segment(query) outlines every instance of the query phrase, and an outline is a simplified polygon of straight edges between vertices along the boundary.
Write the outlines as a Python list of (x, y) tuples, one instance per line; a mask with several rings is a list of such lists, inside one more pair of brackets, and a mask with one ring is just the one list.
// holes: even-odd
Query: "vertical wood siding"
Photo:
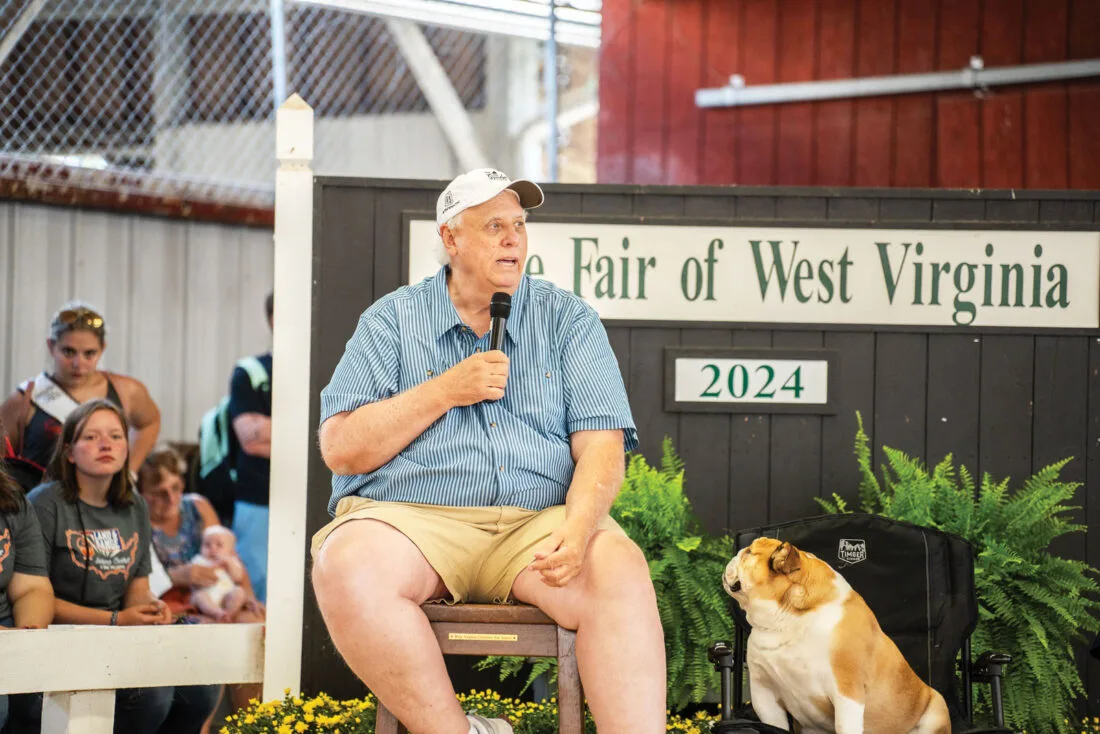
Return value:
[(962, 91), (735, 108), (698, 109), (693, 101), (696, 89), (723, 86), (732, 74), (742, 74), (749, 85), (962, 69), (973, 55), (982, 55), (987, 67), (1100, 58), (1100, 4), (1090, 0), (874, 0), (604, 0), (601, 63), (598, 180), (602, 183), (728, 184), (993, 188), (1100, 189), (1100, 137), (1095, 132), (1100, 113), (1100, 81), (1090, 80), (995, 88), (982, 95)]

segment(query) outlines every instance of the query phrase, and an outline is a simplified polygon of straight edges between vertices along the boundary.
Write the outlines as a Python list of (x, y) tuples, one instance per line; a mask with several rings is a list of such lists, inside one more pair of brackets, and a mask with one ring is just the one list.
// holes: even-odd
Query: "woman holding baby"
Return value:
[[(138, 487), (149, 508), (154, 549), (175, 586), (162, 597), (176, 611), (203, 622), (264, 622), (265, 609), (254, 597), (249, 577), (235, 551), (235, 538), (231, 530), (219, 524), (215, 509), (204, 496), (185, 492), (186, 465), (179, 453), (169, 447), (157, 447), (149, 454), (138, 473)], [(260, 697), (262, 687), (256, 684), (229, 685), (230, 698), (235, 709), (246, 708), (249, 698)]]
[[(151, 571), (151, 531), (147, 506), (131, 485), (127, 464), (129, 457), (128, 425), (121, 408), (111, 400), (96, 398), (77, 406), (65, 419), (55, 452), (46, 470), (46, 480), (27, 497), (35, 510), (45, 544), (46, 565), (54, 592), (53, 622), (57, 624), (140, 625), (172, 624), (172, 611), (151, 593), (148, 578)], [(182, 686), (120, 690), (116, 693), (114, 731), (119, 734), (197, 733), (215, 706), (218, 690), (216, 686)], [(12, 722), (14, 731), (40, 731), (40, 699), (32, 721)]]
[[(220, 524), (215, 509), (205, 497), (185, 492), (186, 465), (181, 456), (170, 447), (159, 447), (152, 451), (140, 469), (138, 476), (139, 489), (149, 508), (154, 548), (174, 584), (174, 589), (163, 597), (180, 612), (196, 611), (208, 621), (235, 622), (263, 622), (263, 608), (254, 598), (250, 581), (237, 556), (232, 532)], [(231, 586), (240, 589), (237, 594)]]

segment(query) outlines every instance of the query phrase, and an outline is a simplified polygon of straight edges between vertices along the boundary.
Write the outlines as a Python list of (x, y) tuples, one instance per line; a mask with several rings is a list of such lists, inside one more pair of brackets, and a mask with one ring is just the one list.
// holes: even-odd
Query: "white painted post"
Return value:
[(114, 721), (115, 690), (98, 690), (94, 691), (64, 692), (44, 692), (41, 725), (43, 734), (112, 734)]
[(276, 153), (279, 163), (275, 184), (273, 369), (269, 547), (264, 700), (282, 697), (283, 689), (300, 690), (306, 535), (308, 457), (314, 429), (310, 421), (310, 379), (313, 230), (313, 109), (295, 93), (276, 112)]

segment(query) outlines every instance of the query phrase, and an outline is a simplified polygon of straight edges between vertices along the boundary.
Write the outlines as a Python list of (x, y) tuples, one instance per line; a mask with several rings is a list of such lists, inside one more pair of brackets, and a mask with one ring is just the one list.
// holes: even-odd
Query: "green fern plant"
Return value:
[[(707, 660), (707, 648), (714, 640), (727, 638), (733, 628), (726, 597), (720, 585), (721, 575), (732, 554), (731, 538), (709, 536), (703, 530), (683, 490), (683, 463), (666, 436), (662, 448), (662, 460), (659, 468), (651, 467), (641, 454), (631, 454), (628, 459), (623, 486), (611, 510), (611, 515), (642, 550), (648, 561), (665, 637), (669, 707), (675, 710), (703, 701), (706, 694), (717, 687), (717, 674)], [(480, 660), (476, 667), (481, 670), (498, 668), (501, 680), (528, 672), (523, 691), (541, 674), (548, 673), (552, 683), (556, 678), (556, 660), (535, 658), (529, 670), (527, 658), (492, 656)]]
[[(1068, 513), (1080, 508), (1069, 505), (1080, 483), (1060, 481), (1059, 476), (1071, 457), (1041, 469), (1013, 492), (1007, 478), (997, 482), (985, 473), (979, 490), (965, 467), (954, 468), (950, 454), (929, 471), (922, 462), (890, 447), (882, 448), (887, 462), (880, 483), (873, 470), (869, 443), (858, 412), (855, 452), (860, 470), (860, 510), (954, 533), (970, 541), (975, 555), (975, 579), (980, 621), (971, 639), (974, 651), (1005, 651), (1013, 657), (1004, 681), (1006, 723), (1031, 734), (1072, 731), (1067, 721), (1074, 719), (1076, 701), (1086, 693), (1076, 666), (1075, 646), (1087, 641), (1099, 629), (1096, 570), (1084, 562), (1062, 558), (1049, 551), (1052, 540), (1086, 528), (1069, 520)], [(833, 494), (833, 501), (817, 500), (830, 513), (850, 512), (842, 497)], [(976, 686), (978, 711), (990, 711), (988, 687)]]

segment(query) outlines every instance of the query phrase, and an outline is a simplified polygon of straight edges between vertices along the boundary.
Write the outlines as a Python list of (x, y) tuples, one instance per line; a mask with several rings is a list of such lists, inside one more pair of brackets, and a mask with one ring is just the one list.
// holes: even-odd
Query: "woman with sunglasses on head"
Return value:
[(7, 436), (23, 459), (43, 467), (49, 461), (65, 418), (76, 406), (94, 398), (107, 398), (121, 407), (131, 427), (130, 441), (131, 451), (129, 468), (136, 471), (157, 440), (160, 426), (160, 411), (143, 383), (131, 377), (97, 369), (105, 348), (106, 326), (103, 317), (95, 310), (82, 302), (69, 302), (51, 320), (47, 344), (52, 361), (52, 371), (23, 382), (0, 406), (0, 417), (8, 428)]
[[(53, 618), (54, 604), (53, 592), (48, 577), (43, 540), (36, 514), (18, 485), (0, 469), (0, 635), (3, 628), (42, 629), (49, 625)], [(0, 694), (0, 730), (8, 718), (8, 696)], [(13, 696), (12, 704), (17, 707), (24, 696)]]
[[(128, 470), (127, 424), (120, 408), (112, 401), (96, 397), (73, 410), (64, 422), (61, 437), (47, 470), (47, 481), (27, 496), (37, 514), (45, 544), (47, 566), (55, 594), (54, 623), (118, 626), (170, 624), (174, 619), (168, 607), (151, 593), (148, 578), (151, 571), (151, 528), (147, 507), (132, 485)], [(214, 707), (218, 693), (217, 685), (118, 690), (116, 696), (114, 731), (118, 734), (197, 733)], [(30, 732), (37, 722), (28, 722)]]

